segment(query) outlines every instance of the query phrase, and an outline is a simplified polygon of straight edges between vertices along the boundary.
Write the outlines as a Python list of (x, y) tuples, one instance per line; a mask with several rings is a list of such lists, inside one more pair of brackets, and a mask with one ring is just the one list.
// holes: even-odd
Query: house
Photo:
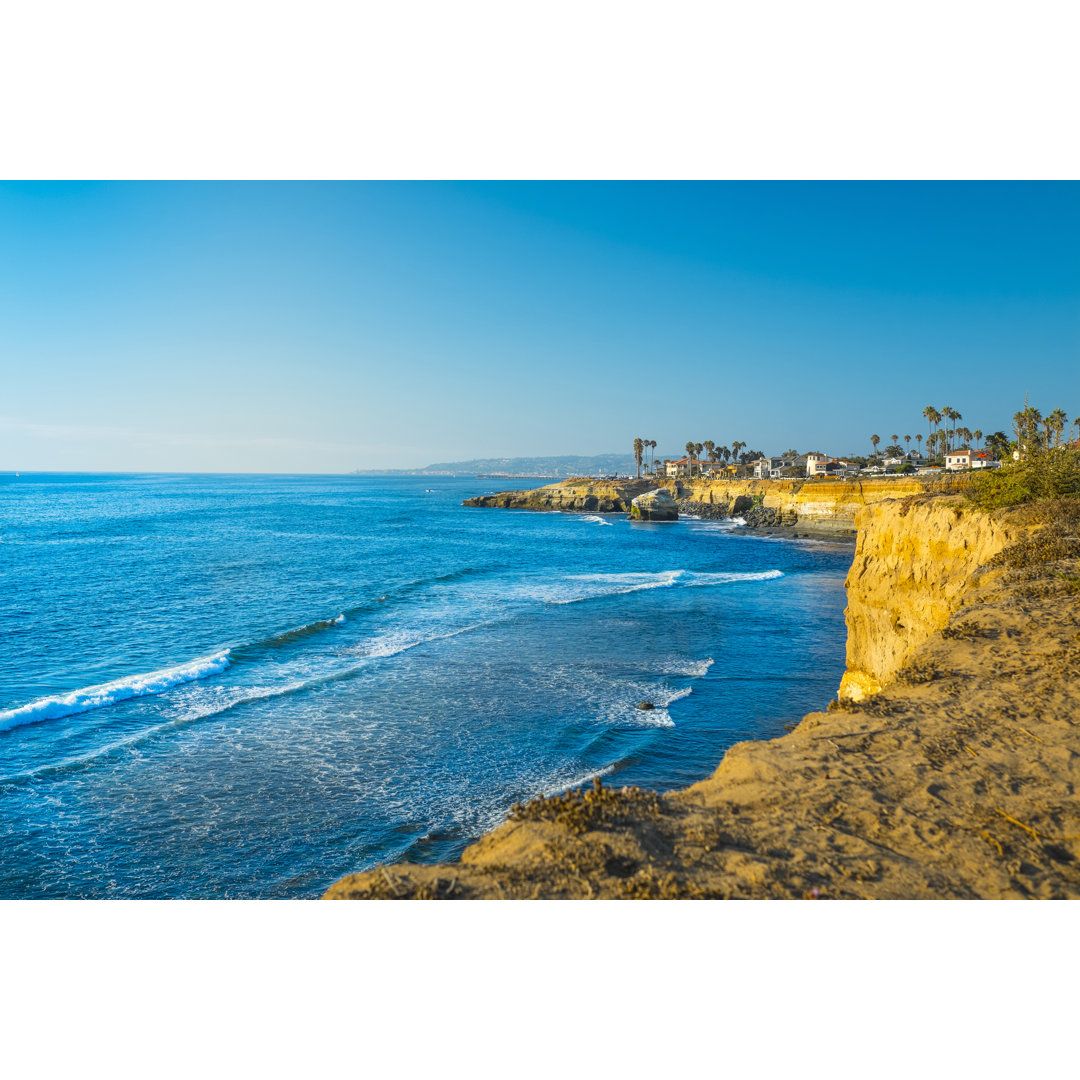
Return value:
[(952, 452), (946, 455), (945, 462), (945, 467), (947, 471), (958, 471), (972, 468), (972, 452), (969, 448)]
[(667, 477), (672, 478), (689, 474), (690, 462), (689, 458), (685, 457), (681, 459), (667, 461), (665, 467)]
[(700, 467), (702, 475), (722, 473), (727, 468), (722, 461), (701, 461), (697, 463)]
[(1000, 463), (992, 457), (990, 453), (986, 451), (978, 451), (973, 454), (971, 462), (971, 468), (975, 469), (984, 468), (995, 468), (1000, 467)]
[(767, 457), (763, 457), (750, 463), (754, 478), (760, 479), (773, 478), (779, 478), (780, 470), (790, 461), (781, 457)]
[(827, 455), (815, 452), (811, 452), (806, 455), (806, 476), (811, 477), (821, 475), (825, 475), (825, 463), (829, 460)]

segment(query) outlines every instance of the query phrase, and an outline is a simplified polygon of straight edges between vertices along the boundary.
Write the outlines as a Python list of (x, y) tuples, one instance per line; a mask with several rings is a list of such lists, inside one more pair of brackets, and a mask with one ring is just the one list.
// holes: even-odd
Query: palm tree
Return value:
[(1053, 434), (1055, 447), (1060, 444), (1061, 436), (1067, 422), (1067, 416), (1062, 409), (1057, 408), (1050, 413), (1046, 419), (1046, 425), (1048, 433), (1048, 446), (1049, 444), (1049, 434)]
[[(695, 453), (700, 462), (700, 457), (704, 448), (704, 444), (699, 442), (695, 444)], [(699, 473), (700, 471), (700, 465), (699, 467)]]
[(707, 452), (710, 462), (713, 462), (715, 459), (714, 455), (715, 451), (715, 442), (712, 440), (705, 440), (702, 444), (705, 451)]
[(890, 436), (892, 444), (897, 444), (899, 440), (899, 435), (893, 434)]
[(946, 443), (946, 453), (948, 453), (951, 447), (951, 440), (953, 435), (956, 434), (955, 425), (956, 421), (962, 419), (962, 415), (957, 411), (948, 406), (944, 406), (942, 411), (944, 415), (954, 427), (948, 431), (948, 435)]
[(658, 444), (656, 440), (650, 440), (650, 446), (653, 452), (651, 456), (651, 463), (653, 471), (655, 472), (655, 450)]
[[(928, 430), (931, 434), (933, 429), (941, 420), (941, 415), (931, 404), (924, 408), (922, 414), (928, 421)], [(930, 446), (929, 434), (927, 443), (929, 452)]]
[(983, 432), (977, 428), (971, 433), (973, 437), (977, 443), (981, 443), (983, 436)]
[(970, 443), (972, 439), (972, 432), (966, 427), (961, 427), (956, 430), (957, 435), (970, 449)]
[(877, 451), (877, 447), (880, 441), (880, 437), (876, 434), (871, 434), (870, 440), (872, 444), (873, 450), (873, 455), (876, 455)]
[(635, 437), (633, 441), (633, 449), (637, 470), (637, 478), (640, 479), (644, 445), (644, 440), (639, 437)]
[(904, 438), (907, 450), (909, 450), (912, 437), (910, 434), (905, 434)]
[(1025, 408), (1013, 415), (1014, 429), (1016, 435), (1017, 449), (1023, 454), (1027, 452), (1037, 450), (1041, 442), (1038, 426), (1042, 421), (1042, 416), (1040, 410), (1025, 403)]
[(725, 462), (729, 461), (731, 456), (731, 451), (729, 447), (725, 445), (723, 445), (718, 448), (718, 455), (722, 456)]
[(685, 448), (688, 460), (687, 476), (692, 476), (693, 466), (693, 457), (695, 449), (695, 442), (689, 441), (685, 444)]
[(737, 464), (739, 457), (739, 451), (748, 444), (744, 442), (740, 441), (733, 441), (732, 446), (733, 456)]
[(917, 449), (921, 458), (921, 446), (923, 437), (920, 433), (915, 436), (917, 443)]

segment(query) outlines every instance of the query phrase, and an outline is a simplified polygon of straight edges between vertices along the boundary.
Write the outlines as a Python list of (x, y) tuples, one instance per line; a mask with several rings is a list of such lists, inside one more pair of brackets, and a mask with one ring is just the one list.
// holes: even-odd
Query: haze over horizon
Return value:
[(922, 407), (952, 405), (970, 428), (1006, 429), (1023, 402), (1080, 414), (1080, 186), (1075, 183), (189, 183), (70, 183), (0, 184), (0, 468), (7, 470), (336, 473), (488, 458), (626, 453), (635, 435), (658, 440), (657, 455), (680, 455), (686, 440), (742, 441), (767, 453), (815, 448), (835, 453), (868, 453), (870, 434), (927, 434)]

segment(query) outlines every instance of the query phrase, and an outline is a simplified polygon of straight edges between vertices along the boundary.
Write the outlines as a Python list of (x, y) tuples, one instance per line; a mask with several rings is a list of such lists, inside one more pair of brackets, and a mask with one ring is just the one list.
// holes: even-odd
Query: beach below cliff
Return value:
[(924, 496), (865, 507), (858, 517), (859, 542), (848, 581), (848, 668), (840, 697), (827, 711), (810, 713), (788, 735), (766, 742), (742, 742), (729, 749), (711, 778), (668, 794), (595, 785), (514, 808), (507, 822), (467, 849), (457, 864), (385, 866), (341, 879), (326, 894), (328, 898), (1080, 898), (1080, 809), (1075, 800), (1080, 768), (1080, 516), (1076, 503), (1047, 504), (985, 514), (953, 499)]

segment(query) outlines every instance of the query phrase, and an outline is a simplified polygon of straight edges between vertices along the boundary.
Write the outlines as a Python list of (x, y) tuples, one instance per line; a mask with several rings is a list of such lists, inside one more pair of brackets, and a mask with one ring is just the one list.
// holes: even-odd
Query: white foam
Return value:
[(661, 666), (659, 670), (662, 674), (700, 678), (705, 676), (714, 663), (713, 658), (708, 657), (701, 660), (674, 659)]
[(662, 701), (662, 706), (666, 708), (675, 701), (688, 696), (693, 692), (691, 687), (687, 687), (672, 692), (666, 696), (666, 700)]
[(405, 631), (388, 634), (347, 650), (350, 655), (356, 655), (368, 658), (381, 658), (393, 656), (414, 648), (437, 641), (455, 637), (481, 627), (484, 623), (478, 623), (443, 633), (419, 637), (414, 633)]
[(570, 604), (612, 595), (623, 595), (640, 591), (677, 586), (702, 587), (745, 581), (764, 581), (784, 576), (780, 569), (755, 572), (698, 572), (681, 569), (656, 573), (635, 573), (576, 575), (559, 584), (541, 586), (536, 592), (539, 599), (551, 604)]
[(77, 714), (131, 698), (158, 694), (176, 685), (219, 674), (229, 666), (228, 649), (209, 657), (145, 674), (133, 676), (73, 691), (67, 694), (40, 699), (15, 709), (0, 712), (0, 731), (7, 730), (23, 725)]
[(580, 519), (586, 522), (597, 524), (610, 526), (613, 523), (599, 516), (589, 515)]
[(545, 798), (559, 794), (587, 783), (598, 777), (605, 777), (614, 771), (615, 765), (611, 764), (597, 771), (592, 772), (567, 782), (560, 781), (557, 785), (544, 790), (543, 794)]

